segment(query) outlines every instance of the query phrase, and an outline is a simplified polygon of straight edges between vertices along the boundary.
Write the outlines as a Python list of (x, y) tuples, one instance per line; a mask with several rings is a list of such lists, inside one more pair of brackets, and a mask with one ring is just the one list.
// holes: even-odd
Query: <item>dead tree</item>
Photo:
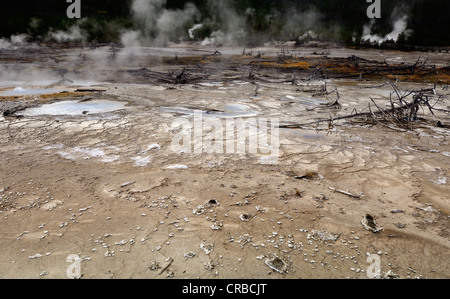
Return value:
[[(300, 128), (314, 124), (327, 123), (331, 124), (336, 121), (363, 118), (367, 121), (370, 120), (375, 123), (380, 123), (382, 124), (389, 123), (397, 127), (411, 128), (411, 124), (416, 121), (421, 120), (418, 114), (421, 107), (426, 107), (434, 117), (436, 111), (442, 112), (450, 114), (450, 110), (436, 108), (435, 106), (441, 98), (440, 96), (433, 105), (430, 100), (434, 94), (428, 94), (422, 90), (420, 91), (412, 91), (402, 94), (394, 83), (392, 83), (394, 90), (398, 97), (398, 105), (393, 101), (391, 95), (389, 100), (390, 104), (388, 109), (383, 109), (376, 103), (374, 99), (370, 98), (371, 102), (369, 102), (368, 107), (369, 112), (364, 112), (352, 114), (335, 118), (323, 119), (315, 121), (299, 124), (282, 125), (280, 128), (288, 128), (293, 129)], [(440, 121), (435, 125), (442, 127), (448, 126)], [(412, 99), (408, 102), (406, 98), (412, 94)], [(371, 108), (375, 106), (376, 110)]]

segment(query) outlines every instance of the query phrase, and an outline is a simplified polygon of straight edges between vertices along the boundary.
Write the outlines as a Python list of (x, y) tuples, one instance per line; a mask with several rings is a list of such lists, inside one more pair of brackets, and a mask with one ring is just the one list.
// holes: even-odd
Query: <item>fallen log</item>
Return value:
[(336, 121), (357, 118), (370, 118), (376, 120), (380, 115), (383, 120), (389, 120), (395, 123), (403, 123), (412, 121), (418, 119), (417, 113), (418, 113), (420, 105), (426, 105), (432, 114), (433, 116), (434, 114), (433, 110), (437, 110), (446, 112), (450, 112), (446, 110), (442, 109), (433, 108), (430, 104), (427, 96), (424, 96), (423, 93), (413, 96), (413, 102), (407, 103), (401, 97), (401, 103), (406, 103), (398, 107), (395, 107), (391, 100), (391, 109), (381, 109), (372, 98), (371, 101), (378, 107), (378, 111), (372, 111), (371, 107), (369, 102), (369, 112), (359, 113), (338, 117), (336, 118), (322, 119), (315, 121), (298, 124), (282, 125), (278, 127), (280, 128), (295, 129), (310, 125), (324, 123), (332, 123)]

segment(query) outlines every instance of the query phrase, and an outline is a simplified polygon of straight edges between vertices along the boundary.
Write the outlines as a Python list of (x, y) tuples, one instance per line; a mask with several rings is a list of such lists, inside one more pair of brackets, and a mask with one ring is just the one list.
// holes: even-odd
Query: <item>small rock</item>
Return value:
[(213, 251), (214, 247), (214, 245), (212, 244), (202, 244), (204, 243), (200, 244), (200, 248), (204, 251), (206, 255), (208, 255)]
[(249, 220), (253, 217), (251, 215), (247, 214), (241, 214), (239, 217), (239, 219), (245, 222), (251, 221)]
[(40, 273), (39, 276), (44, 276), (50, 274), (46, 271), (44, 271)]
[(284, 260), (277, 256), (272, 257), (274, 258), (268, 258), (265, 260), (265, 264), (270, 268), (275, 271), (282, 274), (288, 272), (288, 265)]
[(222, 230), (223, 226), (223, 221), (216, 221), (211, 227), (212, 230)]
[(311, 231), (312, 236), (316, 237), (325, 242), (327, 241), (331, 241), (333, 242), (337, 240), (340, 236), (340, 234), (334, 234), (324, 231), (318, 231), (312, 230), (314, 231)]
[(406, 227), (406, 224), (399, 223), (395, 223), (394, 225), (399, 228), (402, 229)]
[(373, 216), (369, 214), (366, 214), (361, 221), (361, 222), (365, 229), (374, 232), (372, 233), (376, 233), (382, 230), (382, 229), (376, 222)]
[(149, 266), (147, 267), (152, 271), (156, 271), (161, 268), (159, 264), (155, 261), (151, 261)]
[(189, 252), (184, 254), (185, 259), (192, 258), (196, 255), (195, 254), (194, 252)]

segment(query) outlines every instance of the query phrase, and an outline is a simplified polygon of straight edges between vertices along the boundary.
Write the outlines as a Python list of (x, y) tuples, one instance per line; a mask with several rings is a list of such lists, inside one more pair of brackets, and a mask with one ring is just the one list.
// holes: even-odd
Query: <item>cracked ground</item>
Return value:
[[(112, 59), (108, 48), (88, 49), (38, 49), (2, 53), (2, 66), (11, 71), (1, 86), (0, 107), (3, 112), (19, 107), (16, 113), (0, 117), (0, 278), (66, 278), (70, 262), (67, 257), (74, 254), (80, 257), (81, 278), (367, 278), (371, 254), (380, 256), (380, 276), (392, 278), (449, 278), (450, 129), (425, 122), (408, 129), (357, 121), (346, 121), (294, 129), (280, 129), (280, 153), (277, 163), (264, 164), (264, 155), (245, 153), (202, 154), (175, 152), (171, 145), (177, 131), (172, 125), (176, 119), (192, 120), (194, 110), (206, 111), (222, 120), (226, 117), (279, 119), (281, 123), (298, 123), (345, 115), (366, 109), (371, 97), (381, 105), (386, 103), (393, 91), (384, 78), (357, 79), (312, 77), (303, 67), (293, 71), (255, 65), (253, 57), (241, 58), (239, 49), (221, 49), (221, 57), (215, 57), (214, 50), (186, 46), (165, 49), (145, 49)], [(383, 61), (403, 55), (402, 60), (415, 62), (418, 54), (410, 53), (331, 49), (330, 56), (345, 58), (352, 55)], [(86, 110), (72, 115), (54, 114), (38, 109), (64, 102), (88, 104)], [(121, 102), (124, 106), (114, 111), (96, 113), (88, 110), (95, 101)], [(442, 82), (434, 87), (441, 100), (436, 107), (448, 108), (450, 90)], [(400, 81), (397, 86), (404, 91), (433, 87), (433, 82)], [(338, 89), (341, 109), (322, 108), (318, 103), (333, 103), (337, 94), (330, 92), (317, 95), (326, 80), (328, 91)], [(370, 214), (382, 230), (375, 233), (362, 226), (362, 219)], [(448, 114), (430, 115), (423, 109), (424, 118), (449, 123)], [(438, 65), (449, 58), (436, 53), (428, 59)], [(191, 72), (184, 82), (176, 82), (177, 76), (183, 68)], [(277, 48), (260, 49), (268, 57), (277, 57)], [(298, 56), (307, 57), (315, 49), (298, 49)], [(40, 91), (14, 94), (18, 87)], [(269, 262), (275, 258), (284, 261), (279, 269)], [(47, 59), (56, 53), (62, 62), (57, 63)]]

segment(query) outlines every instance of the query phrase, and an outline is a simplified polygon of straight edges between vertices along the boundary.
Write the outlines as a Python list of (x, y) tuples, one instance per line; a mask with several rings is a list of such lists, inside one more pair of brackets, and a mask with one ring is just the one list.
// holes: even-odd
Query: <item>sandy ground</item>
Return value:
[[(76, 260), (67, 258), (72, 255), (78, 256), (80, 274), (83, 279), (98, 278), (366, 278), (375, 254), (379, 257), (381, 276), (393, 278), (449, 278), (450, 130), (424, 123), (411, 130), (397, 130), (380, 125), (341, 122), (330, 128), (326, 123), (315, 129), (280, 130), (280, 156), (276, 164), (263, 164), (265, 156), (246, 153), (202, 154), (174, 152), (171, 145), (176, 132), (172, 125), (176, 119), (192, 120), (193, 110), (211, 111), (218, 119), (225, 120), (222, 110), (230, 117), (279, 119), (283, 123), (305, 122), (316, 118), (350, 114), (353, 109), (363, 110), (371, 98), (384, 104), (392, 89), (389, 85), (378, 87), (385, 81), (330, 80), (328, 86), (339, 90), (342, 109), (338, 111), (324, 110), (300, 100), (313, 98), (308, 89), (323, 85), (320, 79), (294, 84), (263, 82), (255, 93), (255, 86), (244, 80), (216, 81), (209, 79), (200, 84), (152, 84), (122, 72), (143, 67), (154, 70), (168, 68), (161, 61), (148, 65), (146, 59), (154, 49), (127, 64), (123, 61), (118, 68), (105, 62), (94, 76), (89, 63), (76, 65), (71, 58), (109, 51), (103, 48), (98, 50), (52, 50), (68, 67), (66, 82), (52, 76), (58, 67), (49, 57), (48, 50), (36, 50), (35, 56), (16, 50), (19, 66), (11, 67), (18, 74), (4, 79), (0, 90), (4, 96), (0, 107), (3, 111), (18, 106), (37, 107), (54, 102), (109, 100), (126, 104), (122, 109), (106, 113), (93, 113), (86, 110), (84, 114), (52, 116), (20, 111), (25, 117), (0, 117), (0, 278), (65, 278)], [(417, 60), (418, 53), (378, 53), (371, 51), (354, 53), (368, 58)], [(49, 88), (50, 84), (58, 92), (18, 95), (18, 88)], [(366, 229), (361, 222), (368, 214), (372, 215), (381, 230), (375, 233)], [(440, 105), (448, 109), (450, 89), (438, 85), (436, 91), (444, 97)], [(157, 50), (169, 56), (183, 56), (188, 49), (173, 48)], [(399, 82), (400, 90), (420, 89), (431, 85)], [(354, 54), (341, 50), (332, 50), (332, 55), (346, 57)], [(50, 76), (31, 79), (30, 69)], [(223, 55), (240, 54), (243, 49), (222, 50)], [(333, 102), (337, 95), (319, 96), (322, 101)], [(440, 56), (437, 52), (431, 59), (445, 65)], [(448, 115), (442, 114), (434, 119), (449, 122)], [(107, 82), (100, 74), (116, 78)], [(2, 65), (11, 64), (3, 58)], [(81, 88), (103, 90), (98, 92)]]

